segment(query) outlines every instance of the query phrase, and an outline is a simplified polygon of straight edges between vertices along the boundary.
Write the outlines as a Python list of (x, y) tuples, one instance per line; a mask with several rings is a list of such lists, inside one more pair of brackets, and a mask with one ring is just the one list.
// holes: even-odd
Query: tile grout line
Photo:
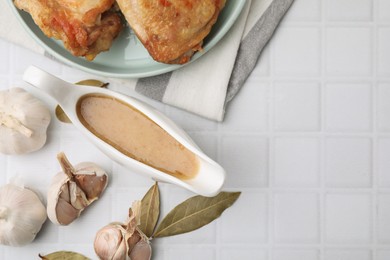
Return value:
[(270, 45), (269, 77), (269, 94), (270, 96), (268, 106), (268, 159), (268, 214), (267, 218), (268, 228), (267, 232), (268, 234), (268, 249), (267, 256), (269, 260), (273, 259), (274, 254), (275, 242), (275, 223), (274, 214), (275, 210), (274, 189), (275, 155), (275, 139), (274, 135), (275, 123), (275, 102), (276, 98), (275, 91), (275, 49), (274, 45)]
[(372, 95), (371, 99), (372, 101), (372, 130), (374, 137), (372, 140), (371, 162), (372, 180), (372, 210), (371, 214), (372, 220), (372, 251), (371, 255), (374, 260), (378, 259), (377, 252), (377, 247), (378, 243), (377, 238), (377, 215), (378, 193), (378, 185), (379, 177), (377, 169), (377, 165), (378, 155), (377, 151), (378, 147), (378, 138), (376, 134), (378, 133), (377, 124), (377, 90), (378, 92), (376, 79), (377, 75), (377, 44), (378, 28), (376, 24), (377, 19), (378, 6), (378, 0), (373, 1), (372, 12), (372, 22), (373, 22), (371, 50), (372, 60), (372, 79), (371, 83)]
[(326, 104), (325, 95), (326, 85), (325, 87), (326, 61), (326, 39), (327, 39), (325, 22), (326, 20), (326, 4), (324, 0), (322, 0), (321, 3), (321, 43), (321, 68), (320, 66), (321, 72), (320, 74), (321, 78), (320, 85), (321, 89), (320, 91), (321, 95), (320, 108), (321, 108), (320, 113), (320, 157), (319, 161), (320, 165), (320, 189), (319, 200), (320, 198), (319, 207), (319, 218), (320, 246), (319, 253), (320, 255), (319, 260), (325, 260), (325, 231), (326, 225), (325, 212), (326, 208), (325, 179), (326, 179), (325, 174), (325, 136), (326, 123), (325, 104)]

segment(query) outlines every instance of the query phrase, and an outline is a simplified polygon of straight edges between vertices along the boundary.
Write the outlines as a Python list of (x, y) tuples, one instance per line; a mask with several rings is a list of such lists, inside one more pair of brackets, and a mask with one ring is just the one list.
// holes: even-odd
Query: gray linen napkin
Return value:
[[(247, 0), (246, 5), (237, 21), (224, 38), (211, 50), (200, 59), (176, 71), (157, 76), (139, 79), (131, 79), (121, 80), (115, 78), (115, 82), (153, 99), (175, 106), (213, 120), (222, 121), (224, 117), (226, 104), (235, 96), (255, 67), (262, 50), (273, 34), (277, 26), (291, 5), (294, 0)], [(20, 28), (5, 1), (0, 1), (0, 9), (5, 10), (4, 15), (0, 16), (0, 37), (21, 45), (38, 52), (43, 53), (43, 49), (37, 46)], [(11, 22), (15, 26), (9, 26)]]

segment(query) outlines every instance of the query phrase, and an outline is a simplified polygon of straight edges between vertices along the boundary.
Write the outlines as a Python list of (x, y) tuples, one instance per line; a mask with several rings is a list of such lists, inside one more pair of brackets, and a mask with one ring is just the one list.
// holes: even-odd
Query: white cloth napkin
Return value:
[[(116, 79), (115, 82), (122, 84), (144, 95), (167, 104), (175, 106), (216, 121), (223, 121), (226, 105), (244, 84), (247, 78), (255, 67), (262, 50), (272, 35), (278, 24), (294, 0), (247, 0), (246, 5), (237, 21), (221, 41), (200, 59), (176, 71), (157, 76), (140, 79)], [(0, 5), (2, 12), (0, 16), (0, 37), (39, 53), (44, 54), (44, 49), (36, 44), (24, 30), (15, 17), (8, 3), (9, 0), (1, 0)]]

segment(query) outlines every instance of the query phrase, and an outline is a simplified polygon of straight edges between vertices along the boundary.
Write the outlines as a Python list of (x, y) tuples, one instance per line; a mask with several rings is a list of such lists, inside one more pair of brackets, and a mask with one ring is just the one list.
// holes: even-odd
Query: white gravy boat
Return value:
[[(136, 99), (107, 89), (85, 86), (81, 87), (64, 81), (34, 66), (30, 66), (25, 72), (23, 76), (23, 80), (32, 85), (40, 89), (56, 100), (71, 120), (74, 126), (80, 130), (86, 137), (104, 153), (113, 160), (131, 170), (148, 176), (155, 180), (175, 184), (185, 188), (195, 193), (205, 196), (213, 196), (219, 193), (225, 180), (225, 171), (221, 166), (205, 155), (189, 136), (179, 127), (172, 121), (164, 115), (150, 106)], [(80, 121), (77, 114), (77, 101), (86, 94), (101, 94), (108, 95), (127, 103), (137, 109), (158, 125), (185, 147), (199, 157), (199, 170), (197, 174), (194, 178), (187, 180), (182, 180), (154, 168), (129, 157), (122, 153), (112, 146), (96, 136), (85, 127)]]

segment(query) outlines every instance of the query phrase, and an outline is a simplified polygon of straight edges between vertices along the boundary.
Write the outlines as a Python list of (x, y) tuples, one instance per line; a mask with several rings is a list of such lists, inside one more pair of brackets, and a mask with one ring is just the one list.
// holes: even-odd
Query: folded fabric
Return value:
[[(250, 74), (255, 67), (262, 50), (273, 34), (277, 26), (291, 5), (294, 0), (247, 0), (245, 6), (236, 22), (222, 40), (200, 59), (175, 71), (152, 77), (138, 79), (114, 79), (118, 83), (132, 89), (141, 94), (164, 103), (178, 107), (207, 118), (218, 121), (223, 120), (227, 103), (232, 99), (243, 85)], [(37, 45), (22, 28), (14, 16), (7, 1), (0, 1), (0, 7), (3, 13), (0, 17), (0, 37), (25, 47), (33, 51), (44, 54), (43, 48)]]

